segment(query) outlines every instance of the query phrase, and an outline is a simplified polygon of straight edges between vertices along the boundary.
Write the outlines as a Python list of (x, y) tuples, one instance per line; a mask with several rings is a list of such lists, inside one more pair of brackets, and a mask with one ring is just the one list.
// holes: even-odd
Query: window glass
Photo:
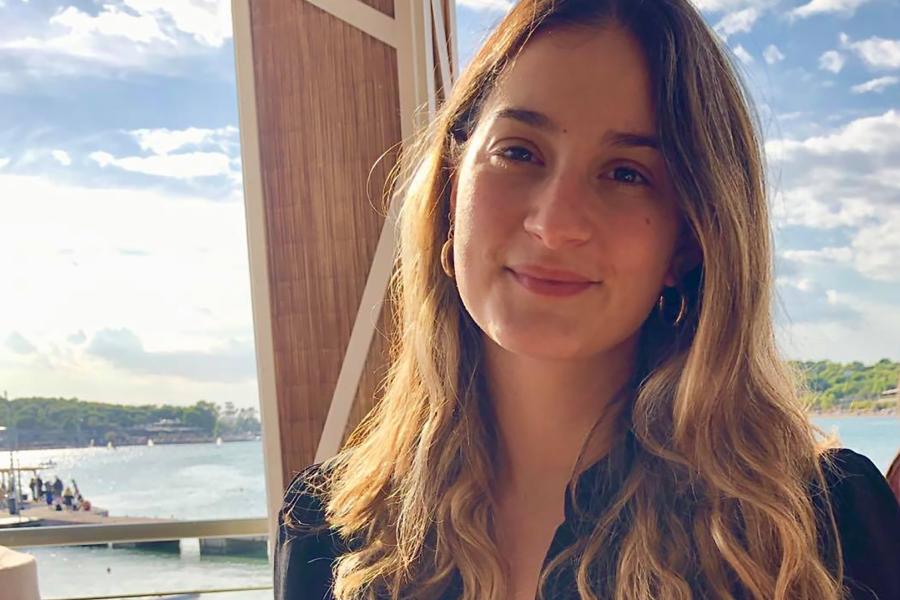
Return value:
[[(265, 518), (266, 510), (241, 170), (230, 0), (4, 1), (0, 3), (0, 342), (0, 463), (4, 495), (12, 497), (16, 486), (19, 516), (45, 524), (130, 522), (150, 518), (159, 520)], [(268, 563), (258, 556), (201, 554), (196, 540), (196, 555), (139, 549), (66, 547), (35, 549), (44, 597), (225, 587), (227, 583), (271, 582)], [(52, 497), (30, 485), (38, 477), (48, 484)]]

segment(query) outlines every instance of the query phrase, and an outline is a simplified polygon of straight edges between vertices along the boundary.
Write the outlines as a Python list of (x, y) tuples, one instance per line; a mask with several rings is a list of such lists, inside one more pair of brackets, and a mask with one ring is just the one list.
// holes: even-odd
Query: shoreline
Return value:
[[(169, 441), (154, 442), (154, 446), (149, 446), (145, 443), (126, 443), (115, 445), (110, 449), (132, 447), (151, 447), (175, 445), (204, 444), (208, 444), (217, 445), (216, 439), (206, 440), (200, 440), (193, 439), (189, 440)], [(37, 446), (23, 446), (15, 449), (16, 452), (41, 450), (57, 450), (88, 449), (92, 448), (101, 449), (109, 449), (104, 445), (97, 445), (93, 446), (81, 445), (44, 446), (39, 445)], [(260, 442), (260, 439), (250, 439), (240, 438), (230, 439), (222, 438), (222, 444), (227, 444), (243, 442)], [(8, 448), (0, 449), (0, 454), (12, 451)]]
[[(847, 410), (811, 411), (807, 413), (810, 418), (857, 418), (861, 417), (891, 419), (900, 419), (900, 409), (890, 410), (857, 410), (853, 411)], [(154, 446), (182, 445), (193, 444), (216, 444), (216, 439), (194, 439), (155, 441)], [(54, 450), (88, 449), (92, 446), (78, 445), (46, 446), (38, 445), (36, 446), (26, 446), (17, 448), (16, 451)], [(222, 437), (222, 443), (250, 442), (262, 440), (246, 437), (236, 437), (230, 438)], [(114, 445), (112, 449), (130, 447), (150, 447), (143, 443), (135, 442)], [(108, 447), (101, 445), (95, 445), (94, 448), (103, 449)], [(0, 452), (10, 452), (9, 448), (2, 448)]]
[(890, 418), (896, 418), (900, 417), (900, 410), (893, 409), (891, 410), (858, 410), (852, 411), (848, 410), (828, 411), (808, 411), (809, 417), (867, 417)]

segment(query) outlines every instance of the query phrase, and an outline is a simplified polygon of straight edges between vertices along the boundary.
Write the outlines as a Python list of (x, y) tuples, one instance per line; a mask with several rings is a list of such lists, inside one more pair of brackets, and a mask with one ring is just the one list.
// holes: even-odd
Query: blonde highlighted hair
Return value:
[[(391, 287), (395, 326), (389, 375), (376, 406), (351, 435), (345, 447), (324, 465), (327, 524), (349, 542), (350, 550), (336, 562), (334, 594), (340, 600), (371, 598), (438, 598), (456, 579), (466, 600), (505, 599), (506, 577), (493, 534), (491, 486), (497, 438), (481, 369), (481, 333), (463, 307), (454, 283), (441, 269), (440, 249), (448, 233), (450, 179), (496, 80), (533, 35), (550, 28), (619, 26), (632, 33), (642, 46), (654, 85), (657, 133), (686, 225), (701, 251), (703, 261), (678, 283), (688, 311), (677, 328), (654, 312), (643, 326), (633, 389), (621, 426), (629, 432), (609, 457), (623, 475), (607, 509), (593, 521), (593, 527), (545, 567), (539, 585), (541, 596), (554, 571), (574, 562), (578, 597), (625, 600), (750, 597), (759, 600), (841, 599), (841, 548), (820, 549), (816, 507), (809, 490), (824, 486), (823, 455), (798, 396), (797, 379), (776, 352), (771, 313), (773, 289), (772, 248), (762, 154), (749, 100), (722, 45), (687, 0), (522, 0), (508, 13), (468, 66), (430, 127), (402, 156), (398, 189), (401, 196), (399, 251)], [(824, 519), (836, 539), (835, 523), (826, 502)]]

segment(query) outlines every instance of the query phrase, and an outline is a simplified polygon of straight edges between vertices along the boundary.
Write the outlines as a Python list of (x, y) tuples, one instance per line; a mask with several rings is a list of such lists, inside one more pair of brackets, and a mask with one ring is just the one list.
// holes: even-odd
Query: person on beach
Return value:
[(35, 485), (35, 495), (34, 499), (38, 503), (43, 496), (44, 492), (44, 483), (40, 475), (37, 475)]
[(50, 506), (53, 504), (53, 486), (51, 482), (47, 480), (44, 485), (45, 485), (45, 500), (47, 505)]
[(847, 449), (829, 447), (808, 419), (794, 373), (776, 349), (773, 319), (773, 252), (761, 141), (746, 92), (722, 43), (689, 0), (522, 0), (514, 5), (475, 55), (425, 132), (403, 152), (399, 182), (399, 248), (393, 287), (395, 326), (389, 375), (376, 404), (336, 456), (305, 468), (289, 484), (279, 516), (275, 571), (275, 599), (657, 600), (700, 598), (774, 600), (899, 599), (900, 511), (883, 476), (868, 458)]

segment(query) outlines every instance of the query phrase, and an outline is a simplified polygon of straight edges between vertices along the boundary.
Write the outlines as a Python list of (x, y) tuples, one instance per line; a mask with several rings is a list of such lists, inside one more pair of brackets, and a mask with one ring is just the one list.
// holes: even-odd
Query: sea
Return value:
[[(193, 444), (108, 448), (104, 447), (21, 451), (17, 454), (21, 466), (53, 461), (56, 465), (41, 472), (44, 477), (58, 475), (66, 482), (75, 479), (84, 497), (113, 515), (186, 519), (265, 517), (266, 511), (262, 447), (259, 441), (212, 444)], [(18, 549), (36, 556), (43, 600), (169, 592), (179, 599), (196, 598), (206, 600), (271, 600), (272, 590), (206, 594), (175, 594), (200, 590), (271, 586), (272, 569), (266, 558), (201, 556), (196, 540), (184, 540), (180, 555), (141, 550), (98, 547), (50, 547)], [(814, 417), (812, 421), (827, 433), (837, 433), (843, 446), (865, 455), (884, 473), (900, 448), (900, 421), (899, 417), (842, 416), (838, 417)]]

